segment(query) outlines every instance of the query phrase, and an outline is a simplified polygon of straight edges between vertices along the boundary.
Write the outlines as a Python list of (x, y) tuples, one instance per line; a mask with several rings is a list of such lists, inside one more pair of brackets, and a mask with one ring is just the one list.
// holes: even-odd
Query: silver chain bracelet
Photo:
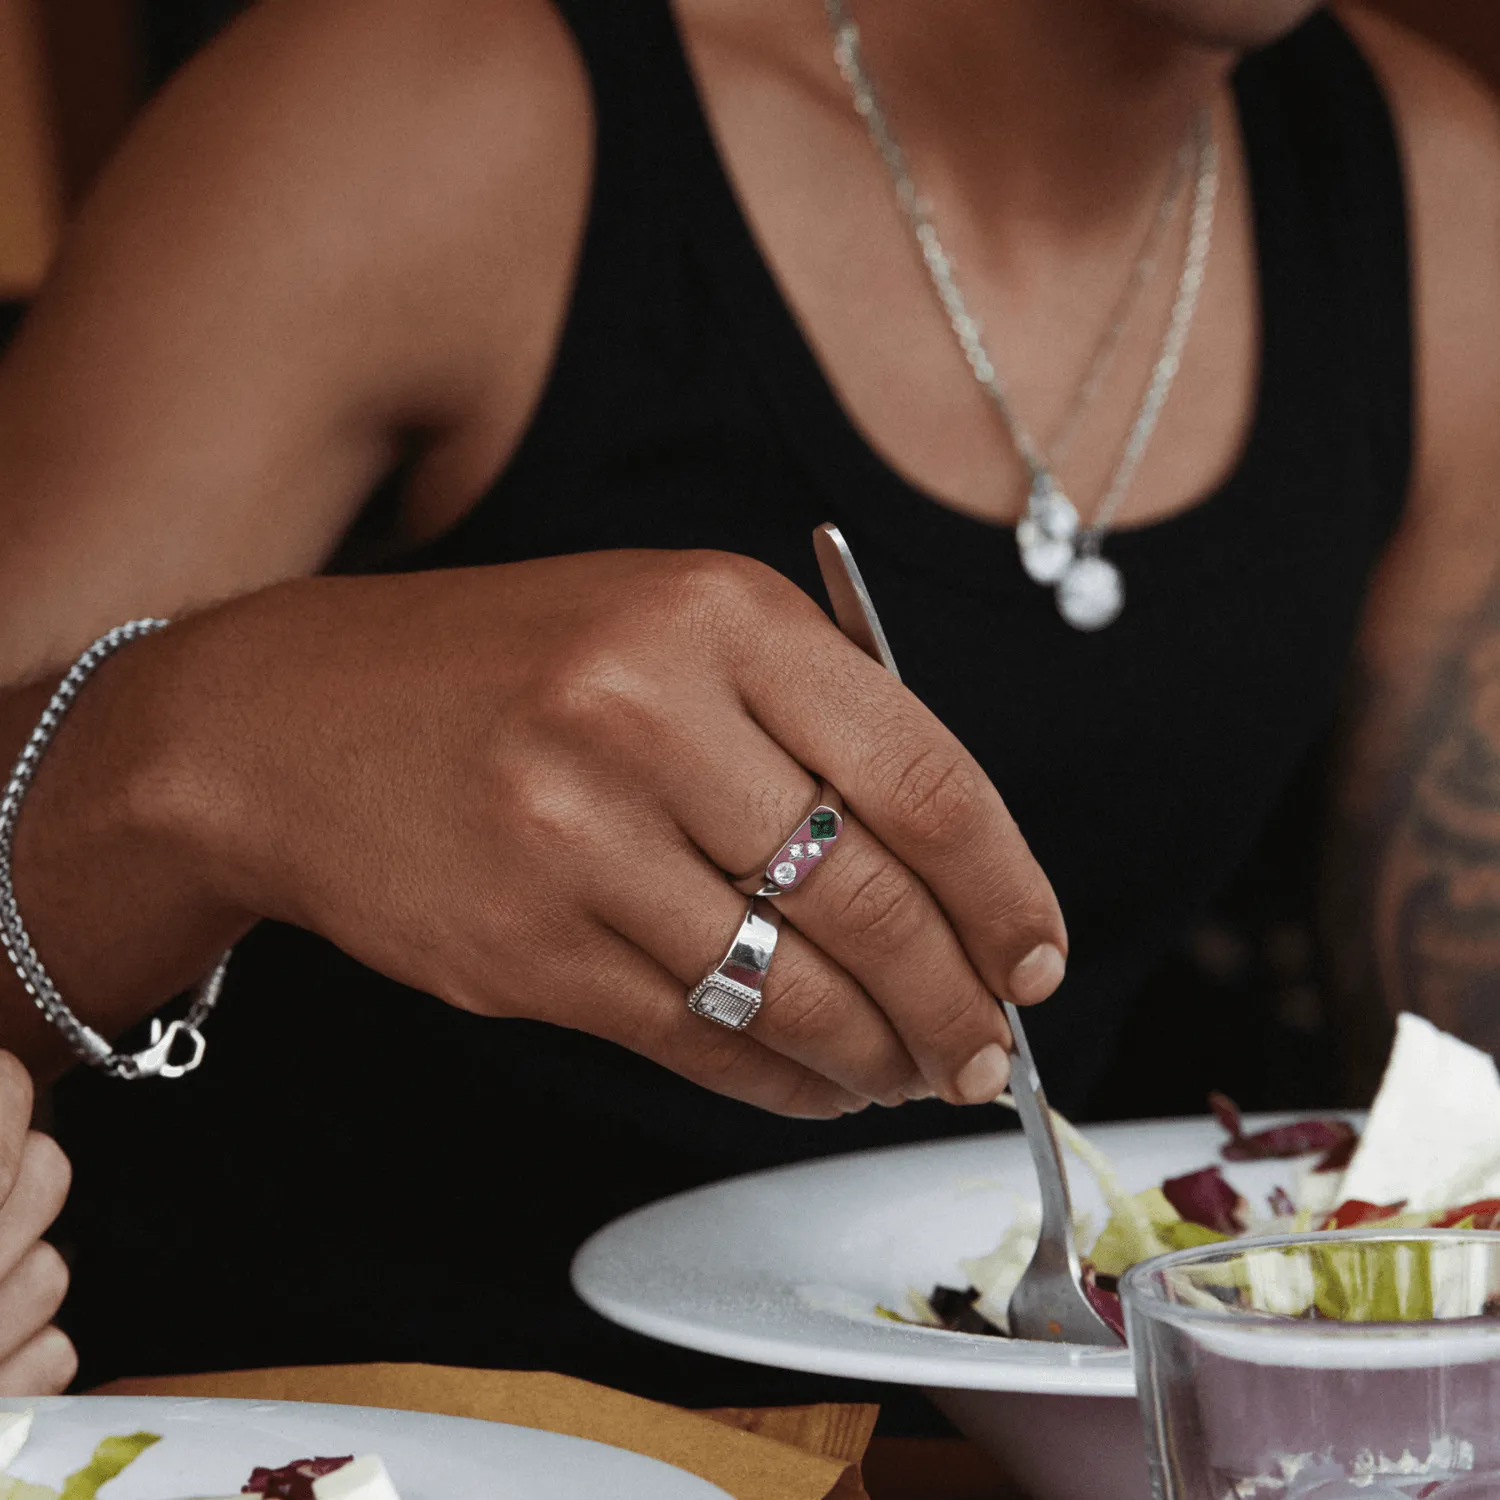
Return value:
[[(82, 687), (102, 662), (130, 641), (163, 630), (169, 622), (158, 619), (141, 619), (118, 626), (99, 638), (77, 659), (53, 695), (15, 765), (0, 801), (0, 943), (41, 1014), (62, 1033), (72, 1050), (86, 1062), (119, 1079), (132, 1080), (154, 1077), (177, 1078), (199, 1067), (207, 1046), (200, 1029), (219, 998), (230, 956), (227, 952), (196, 992), (186, 1017), (163, 1026), (159, 1019), (152, 1020), (149, 1047), (134, 1055), (117, 1053), (104, 1037), (83, 1022), (65, 1003), (40, 960), (20, 917), (11, 874), (12, 845), (22, 803), (42, 758)], [(173, 1049), (184, 1039), (190, 1049), (182, 1062), (172, 1061)]]

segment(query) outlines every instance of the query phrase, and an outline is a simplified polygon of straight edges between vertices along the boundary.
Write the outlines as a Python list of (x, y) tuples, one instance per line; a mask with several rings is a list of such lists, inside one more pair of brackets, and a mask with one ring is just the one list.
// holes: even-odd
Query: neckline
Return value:
[[(874, 446), (842, 401), (758, 239), (720, 148), (671, 0), (656, 0), (664, 17), (672, 61), (680, 75), (681, 89), (665, 91), (664, 108), (676, 106), (668, 132), (694, 167), (688, 229), (707, 240), (705, 261), (721, 315), (731, 322), (790, 443), (840, 519), (885, 531), (903, 554), (920, 565), (925, 546), (912, 547), (913, 539), (924, 538), (937, 546), (997, 551), (1020, 576), (1012, 523), (986, 520), (957, 509), (898, 470)], [(1221, 481), (1193, 503), (1155, 519), (1110, 530), (1105, 546), (1118, 557), (1135, 555), (1168, 539), (1187, 538), (1268, 490), (1261, 479), (1273, 464), (1276, 434), (1287, 432), (1289, 411), (1274, 372), (1285, 367), (1295, 335), (1285, 317), (1286, 289), (1264, 273), (1274, 254), (1275, 225), (1265, 206), (1275, 162), (1258, 132), (1256, 111), (1247, 107), (1247, 66), (1239, 63), (1231, 81), (1249, 192), (1258, 304), (1258, 361), (1252, 406), (1235, 460)], [(858, 515), (850, 515), (850, 496), (858, 496)]]

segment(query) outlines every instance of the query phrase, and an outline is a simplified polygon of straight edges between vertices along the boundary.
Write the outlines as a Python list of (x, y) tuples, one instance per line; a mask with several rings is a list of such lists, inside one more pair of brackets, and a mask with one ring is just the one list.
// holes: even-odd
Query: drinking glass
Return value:
[(1331, 1232), (1228, 1242), (1167, 1255), (1134, 1267), (1120, 1283), (1156, 1500), (1500, 1500), (1500, 1232), (1389, 1229)]

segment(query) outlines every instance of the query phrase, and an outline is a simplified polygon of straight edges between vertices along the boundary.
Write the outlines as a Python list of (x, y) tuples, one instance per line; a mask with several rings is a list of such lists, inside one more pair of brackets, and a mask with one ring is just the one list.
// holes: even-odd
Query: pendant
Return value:
[(1069, 567), (1057, 586), (1056, 599), (1061, 616), (1075, 628), (1082, 631), (1095, 631), (1110, 625), (1122, 612), (1124, 601), (1123, 577), (1113, 563), (1097, 555), (1083, 554)]
[(1028, 499), (1027, 512), (1015, 530), (1022, 568), (1033, 581), (1043, 584), (1055, 584), (1061, 580), (1075, 560), (1074, 540), (1079, 527), (1078, 513), (1049, 472), (1042, 469), (1035, 477)]

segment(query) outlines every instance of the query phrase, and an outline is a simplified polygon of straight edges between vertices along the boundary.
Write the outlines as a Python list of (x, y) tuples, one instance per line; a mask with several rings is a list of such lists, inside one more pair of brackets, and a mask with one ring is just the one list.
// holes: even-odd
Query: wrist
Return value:
[[(249, 924), (199, 872), (180, 835), (174, 798), (161, 795), (170, 777), (153, 713), (162, 662), (148, 655), (156, 636), (127, 640), (90, 672), (59, 721), (50, 744), (33, 746), (32, 777), (18, 807), (10, 871), (21, 920), (46, 974), (35, 981), (42, 992), (50, 978), (66, 1008), (87, 1026), (112, 1036), (171, 995), (194, 985)], [(50, 680), (6, 695), (0, 711), (6, 777), (47, 707), (58, 682)]]

